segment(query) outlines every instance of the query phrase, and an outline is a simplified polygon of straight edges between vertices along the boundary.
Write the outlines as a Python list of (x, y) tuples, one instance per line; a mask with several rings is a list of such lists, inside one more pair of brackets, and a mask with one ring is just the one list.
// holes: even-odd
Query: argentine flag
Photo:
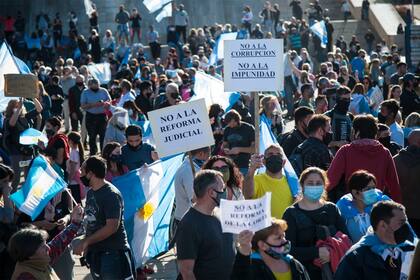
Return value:
[(60, 192), (66, 188), (66, 183), (56, 172), (43, 156), (39, 156), (34, 159), (31, 167), (29, 171), (25, 182), (21, 188), (10, 196), (11, 199), (20, 211), (30, 216), (34, 221), (46, 206), (50, 200), (56, 196)]
[(166, 4), (172, 1), (173, 0), (144, 0), (143, 3), (149, 11), (149, 13), (153, 13), (160, 9), (161, 8)]
[(6, 111), (5, 110), (9, 101), (13, 99), (19, 99), (16, 97), (4, 97), (4, 74), (20, 74), (18, 73), (26, 74), (30, 73), (29, 67), (21, 60), (13, 55), (10, 49), (5, 42), (1, 45), (0, 52), (0, 112)]
[(98, 80), (99, 80), (100, 85), (108, 84), (111, 80), (111, 74), (110, 65), (107, 61), (103, 63), (95, 64), (89, 64), (87, 67), (91, 75)]
[(232, 32), (228, 33), (224, 33), (220, 35), (216, 42), (209, 59), (209, 65), (213, 65), (217, 64), (218, 61), (223, 59), (224, 57), (224, 41), (227, 40), (236, 40), (238, 33), (239, 32)]
[(224, 92), (224, 82), (202, 72), (197, 72), (195, 76), (194, 89), (195, 94), (190, 100), (192, 101), (198, 99), (204, 98), (208, 107), (213, 104), (219, 104), (227, 112), (240, 98), (241, 94), (237, 92)]
[(326, 26), (324, 20), (317, 22), (310, 27), (311, 31), (317, 36), (320, 38), (321, 42), (321, 47), (325, 49), (328, 42), (327, 31)]
[(48, 139), (46, 135), (45, 135), (40, 131), (33, 128), (29, 128), (27, 129), (21, 133), (19, 140), (19, 143), (22, 145), (38, 145), (39, 141), (43, 142), (45, 146), (46, 145), (48, 144)]
[[(264, 114), (260, 116), (260, 137), (259, 150), (260, 154), (264, 154), (264, 152), (270, 145), (279, 143), (271, 130), (270, 122)], [(282, 169), (283, 173), (286, 177), (288, 183), (293, 197), (296, 198), (299, 194), (300, 190), (298, 178), (293, 168), (288, 159), (286, 161), (284, 168)], [(263, 170), (259, 170), (259, 172), (265, 171), (264, 168)]]
[(169, 225), (175, 196), (174, 183), (174, 177), (176, 172), (181, 165), (183, 160), (183, 154), (162, 159), (148, 166), (144, 166), (125, 175), (115, 178), (112, 182), (120, 191), (123, 197), (124, 203), (124, 216), (126, 228), (134, 257), (136, 268), (141, 267), (148, 259), (152, 258), (168, 249), (169, 241)]

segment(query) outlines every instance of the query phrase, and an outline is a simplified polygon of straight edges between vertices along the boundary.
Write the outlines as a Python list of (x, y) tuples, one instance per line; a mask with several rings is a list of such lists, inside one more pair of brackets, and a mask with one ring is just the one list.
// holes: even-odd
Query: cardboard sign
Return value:
[(4, 74), (5, 81), (4, 90), (6, 97), (14, 97), (35, 98), (38, 94), (38, 80), (36, 76), (32, 74)]
[(229, 40), (225, 41), (224, 52), (224, 73), (225, 91), (281, 91), (283, 88), (284, 74), (283, 51), (283, 39), (259, 39), (257, 40)]
[(149, 118), (154, 139), (159, 157), (163, 157), (185, 152), (204, 147), (214, 145), (214, 139), (204, 99), (188, 102), (149, 112)]
[(223, 232), (227, 232), (237, 234), (245, 230), (249, 230), (255, 232), (265, 228), (271, 225), (271, 193), (269, 192), (259, 199), (251, 200), (242, 200), (238, 201), (222, 200), (220, 206), (222, 228)]

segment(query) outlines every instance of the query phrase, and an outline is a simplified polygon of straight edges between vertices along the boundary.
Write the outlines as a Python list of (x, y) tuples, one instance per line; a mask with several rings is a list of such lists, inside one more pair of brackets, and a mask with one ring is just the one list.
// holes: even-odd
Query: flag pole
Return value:
[(259, 125), (260, 121), (259, 108), (259, 92), (254, 92), (254, 118), (255, 136), (255, 141), (254, 139), (255, 147), (255, 154), (259, 154), (259, 148), (260, 132)]
[(70, 191), (68, 188), (65, 188), (65, 190), (70, 197), (72, 201), (75, 205), (76, 207), (78, 204), (76, 200), (75, 200)]

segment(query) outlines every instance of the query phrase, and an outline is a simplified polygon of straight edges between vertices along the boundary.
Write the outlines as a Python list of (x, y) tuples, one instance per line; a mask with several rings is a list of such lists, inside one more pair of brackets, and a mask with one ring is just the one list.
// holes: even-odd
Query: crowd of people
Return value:
[[(69, 35), (63, 35), (63, 23), (58, 12), (51, 21), (46, 13), (37, 14), (35, 30), (28, 34), (23, 15), (5, 17), (3, 34), (16, 56), (24, 60), (39, 79), (37, 97), (10, 100), (0, 118), (1, 138), (0, 191), (0, 274), (8, 279), (74, 279), (74, 254), (83, 255), (81, 262), (89, 265), (93, 279), (144, 279), (150, 271), (148, 267), (135, 268), (124, 223), (122, 194), (110, 183), (115, 178), (159, 160), (155, 147), (145, 139), (143, 127), (150, 111), (188, 102), (195, 94), (194, 87), (196, 73), (204, 73), (219, 80), (223, 79), (223, 61), (209, 62), (211, 53), (221, 33), (238, 32), (238, 39), (282, 38), (286, 48), (284, 92), (261, 92), (259, 115), (269, 121), (271, 132), (279, 143), (268, 146), (263, 154), (255, 153), (254, 99), (245, 91), (227, 112), (220, 104), (211, 104), (208, 113), (216, 145), (191, 151), (174, 176), (175, 204), (171, 239), (175, 245), (180, 279), (399, 279), (403, 274), (414, 280), (420, 277), (420, 250), (418, 245), (411, 268), (405, 267), (415, 249), (420, 229), (419, 187), (420, 177), (420, 64), (409, 70), (398, 45), (387, 46), (370, 35), (365, 37), (366, 45), (355, 36), (348, 42), (341, 36), (334, 44), (332, 35), (334, 28), (320, 2), (315, 0), (305, 12), (300, 0), (293, 0), (289, 3), (293, 13), (291, 20), (282, 20), (279, 5), (266, 1), (256, 20), (250, 6), (244, 6), (241, 24), (222, 24), (192, 28), (184, 6), (179, 4), (167, 29), (168, 53), (163, 57), (159, 33), (150, 25), (147, 32), (143, 32), (142, 18), (136, 8), (129, 12), (121, 5), (115, 19), (117, 34), (115, 39), (112, 30), (100, 30), (96, 8), (89, 17), (90, 35), (88, 40), (81, 34), (76, 13), (70, 12), (68, 17)], [(71, 196), (65, 190), (52, 199), (35, 221), (15, 208), (9, 196), (20, 188), (34, 158), (41, 155), (68, 184)], [(222, 199), (239, 200), (260, 198), (271, 192), (272, 225), (257, 232), (244, 231), (238, 235), (222, 232), (218, 208)], [(45, 132), (48, 144), (22, 145), (18, 137), (29, 127)], [(109, 63), (112, 80), (105, 85), (89, 72), (88, 66), (105, 61)], [(325, 49), (321, 47), (321, 39), (310, 31), (310, 26), (321, 20), (325, 21), (329, 38)], [(289, 163), (300, 180), (297, 185), (292, 184)], [(295, 128), (288, 132), (286, 123), (292, 120)], [(79, 205), (73, 206), (72, 196)]]

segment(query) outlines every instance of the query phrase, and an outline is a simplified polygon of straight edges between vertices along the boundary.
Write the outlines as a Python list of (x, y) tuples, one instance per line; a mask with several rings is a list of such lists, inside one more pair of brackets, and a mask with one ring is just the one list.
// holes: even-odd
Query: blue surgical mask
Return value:
[(362, 194), (363, 198), (363, 201), (366, 206), (374, 204), (378, 199), (378, 194), (375, 188), (368, 190), (363, 192)]
[(312, 186), (305, 186), (304, 189), (303, 193), (304, 197), (313, 202), (318, 201), (321, 197), (324, 191), (324, 185), (316, 185)]

